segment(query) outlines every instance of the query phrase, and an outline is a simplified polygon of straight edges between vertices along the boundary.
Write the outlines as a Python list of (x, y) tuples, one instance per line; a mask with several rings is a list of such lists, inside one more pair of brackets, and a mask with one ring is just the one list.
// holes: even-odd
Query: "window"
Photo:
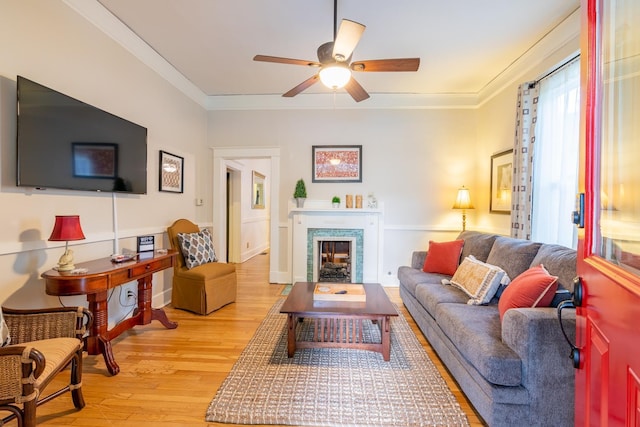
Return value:
[(532, 240), (547, 243), (554, 243), (575, 248), (577, 244), (577, 236), (575, 227), (571, 221), (571, 214), (575, 209), (575, 202), (578, 189), (580, 104), (580, 67), (579, 59), (575, 59), (539, 81), (538, 113), (535, 132), (536, 138), (534, 156), (532, 226)]

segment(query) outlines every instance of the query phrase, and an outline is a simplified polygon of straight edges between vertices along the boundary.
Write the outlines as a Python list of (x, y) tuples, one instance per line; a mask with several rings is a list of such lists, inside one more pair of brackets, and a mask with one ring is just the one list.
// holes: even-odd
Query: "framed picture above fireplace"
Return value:
[(312, 182), (362, 182), (362, 145), (330, 145), (318, 146), (314, 145), (312, 148), (312, 160), (313, 174)]

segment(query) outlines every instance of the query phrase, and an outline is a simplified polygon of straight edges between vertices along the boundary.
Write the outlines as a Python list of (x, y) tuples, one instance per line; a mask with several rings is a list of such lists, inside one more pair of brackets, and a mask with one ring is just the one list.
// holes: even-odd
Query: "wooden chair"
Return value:
[[(4, 318), (10, 332), (11, 344), (0, 348), (0, 411), (7, 411), (12, 414), (0, 420), (0, 425), (14, 418), (18, 419), (18, 426), (31, 427), (36, 425), (36, 407), (70, 390), (75, 408), (82, 409), (85, 405), (81, 389), (82, 381), (83, 336), (93, 321), (92, 313), (81, 307), (65, 307), (34, 310), (19, 310), (2, 308)], [(45, 388), (57, 374), (70, 365), (70, 384), (44, 397), (43, 392)]]
[(188, 269), (178, 240), (178, 233), (197, 233), (201, 230), (197, 225), (186, 219), (178, 219), (167, 230), (171, 247), (178, 252), (177, 261), (174, 269), (172, 295), (172, 305), (177, 308), (186, 310), (205, 315), (235, 301), (237, 292), (237, 286), (236, 269), (234, 264), (211, 262)]

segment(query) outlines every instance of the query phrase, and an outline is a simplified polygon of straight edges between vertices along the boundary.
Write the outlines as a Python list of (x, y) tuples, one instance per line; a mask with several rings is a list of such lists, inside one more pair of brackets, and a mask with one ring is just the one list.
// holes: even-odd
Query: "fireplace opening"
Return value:
[(340, 282), (351, 283), (351, 245), (352, 241), (329, 241), (326, 240), (318, 242), (318, 282)]

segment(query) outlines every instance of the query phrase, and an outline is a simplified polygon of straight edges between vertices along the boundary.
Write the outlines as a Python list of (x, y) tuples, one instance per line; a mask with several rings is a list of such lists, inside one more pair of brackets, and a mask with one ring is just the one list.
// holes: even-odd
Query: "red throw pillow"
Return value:
[(522, 273), (513, 280), (506, 288), (500, 297), (498, 305), (501, 322), (506, 311), (511, 308), (540, 307), (549, 306), (554, 296), (557, 289), (557, 277), (549, 274), (542, 264), (531, 268)]
[(453, 275), (458, 267), (462, 250), (464, 244), (464, 240), (460, 239), (454, 241), (437, 243), (437, 242), (429, 241), (429, 248), (425, 260), (423, 268), (423, 272), (438, 273), (453, 276)]

